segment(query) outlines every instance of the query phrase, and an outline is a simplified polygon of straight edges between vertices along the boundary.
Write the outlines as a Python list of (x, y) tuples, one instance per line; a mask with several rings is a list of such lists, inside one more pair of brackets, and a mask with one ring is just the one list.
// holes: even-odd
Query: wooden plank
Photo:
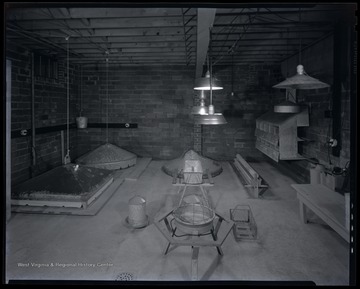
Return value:
[[(181, 8), (156, 8), (158, 7), (151, 8), (147, 8), (97, 8), (96, 9), (92, 8), (70, 8), (70, 11), (72, 18), (84, 18), (82, 17), (91, 18), (112, 18), (117, 17), (115, 18), (133, 17), (131, 18), (145, 17), (149, 18), (152, 17), (168, 17), (172, 16), (177, 17), (182, 17)], [(192, 15), (196, 15), (196, 9), (192, 9), (189, 13)]]
[(20, 200), (12, 199), (10, 204), (17, 206), (33, 206), (40, 207), (38, 206), (57, 207), (63, 207), (76, 208), (80, 208), (84, 207), (84, 202), (80, 201), (70, 201), (72, 202), (64, 201), (51, 201), (31, 200)]
[(170, 234), (168, 230), (164, 225), (162, 222), (154, 222), (154, 224), (159, 230), (167, 240), (168, 242), (172, 244), (173, 240), (173, 239)]
[(242, 158), (240, 154), (238, 154), (237, 153), (236, 158), (247, 171), (253, 178), (257, 178), (259, 176), (257, 172), (251, 167), (249, 163), (245, 161), (246, 160)]
[(113, 181), (113, 178), (110, 178), (104, 185), (101, 189), (96, 192), (90, 199), (85, 202), (86, 206), (86, 208), (102, 194), (110, 185)]
[[(172, 59), (169, 61), (171, 59), (164, 59), (142, 60), (135, 60), (128, 58), (130, 59), (121, 59), (109, 60), (109, 64), (113, 64), (125, 66), (136, 66), (138, 67), (142, 65), (153, 65), (157, 66), (166, 65), (184, 65), (184, 59), (180, 60)], [(78, 59), (75, 60), (71, 62), (73, 63), (92, 66), (96, 65), (100, 65), (103, 64), (104, 60)], [(195, 61), (191, 61), (191, 65), (194, 66)]]
[(66, 18), (70, 18), (71, 16), (69, 11), (68, 8), (58, 8), (63, 16)]
[(179, 182), (172, 185), (175, 186), (183, 187), (186, 186), (195, 186), (210, 187), (214, 186), (214, 184), (208, 183), (204, 182), (206, 183), (196, 184), (191, 184), (181, 183), (183, 179), (179, 179)]
[[(155, 47), (143, 48), (139, 48), (133, 47), (135, 48), (121, 48), (121, 53), (125, 54), (130, 53), (130, 54), (141, 53), (167, 53), (172, 52), (170, 53), (177, 52), (181, 52), (181, 55), (185, 54), (184, 53), (184, 48), (182, 47), (170, 48), (172, 47)], [(90, 47), (90, 46), (86, 48), (72, 48), (72, 50), (76, 52), (85, 56), (88, 54), (97, 54), (101, 55), (102, 48), (100, 49), (97, 47)], [(114, 48), (112, 45), (110, 49)], [(111, 58), (111, 53), (110, 56)]]
[(11, 86), (12, 88), (11, 81), (11, 61), (6, 58), (6, 111), (5, 115), (6, 119), (6, 134), (5, 147), (6, 163), (5, 161), (6, 179), (5, 183), (6, 189), (6, 222), (10, 221), (11, 215)]
[(196, 67), (195, 78), (201, 77), (203, 70), (203, 66), (205, 62), (209, 44), (210, 36), (210, 27), (212, 27), (215, 19), (216, 9), (202, 8), (198, 8), (197, 23), (197, 48)]
[(231, 231), (234, 225), (234, 222), (230, 220), (225, 220), (227, 221), (222, 224), (222, 229), (218, 235), (218, 239), (220, 239), (221, 240), (220, 245), (221, 246), (224, 242)]
[(170, 213), (171, 215), (173, 211), (172, 211), (165, 213), (155, 218), (154, 223), (156, 223), (160, 222), (170, 215)]
[[(255, 198), (258, 198), (260, 193), (264, 192), (268, 187), (267, 183), (263, 184), (262, 185), (263, 180), (262, 179), (254, 169), (248, 164), (247, 167), (250, 167), (251, 169), (254, 173), (255, 177), (252, 175), (250, 173), (239, 161), (238, 158), (235, 158), (233, 163), (238, 172), (240, 176), (245, 182), (244, 186), (252, 189), (252, 193), (254, 194)], [(247, 164), (245, 160), (244, 160), (243, 164), (245, 163)]]
[(152, 160), (151, 158), (137, 158), (137, 163), (136, 163), (134, 171), (127, 177), (126, 176), (125, 180), (130, 181), (134, 181), (138, 180), (141, 175)]
[[(349, 232), (346, 228), (345, 211), (345, 198), (338, 193), (322, 185), (302, 184), (294, 184), (290, 185), (297, 191), (297, 196), (300, 202), (301, 202), (309, 208), (325, 222), (343, 237), (347, 241), (349, 242)], [(304, 216), (303, 220), (306, 220)]]
[[(158, 63), (156, 62), (170, 64), (169, 61), (171, 61), (171, 64), (176, 63), (180, 64), (184, 64), (184, 56), (180, 57), (176, 56), (168, 56), (160, 57), (162, 56), (152, 57), (136, 57), (129, 55), (130, 56), (122, 57), (117, 57), (109, 58), (109, 63), (125, 63), (129, 64), (133, 63), (140, 64), (143, 62), (144, 64), (153, 63)], [(90, 57), (88, 58), (74, 58), (70, 60), (73, 64), (75, 62), (88, 63), (98, 63), (99, 65), (104, 64), (104, 58), (96, 57)], [(191, 60), (195, 61), (193, 57), (190, 57)]]
[[(155, 17), (153, 18), (89, 18), (90, 24), (91, 24), (90, 28), (96, 29), (97, 28), (134, 28), (161, 27), (183, 27), (182, 17)], [(59, 29), (59, 27), (67, 27), (70, 29), (86, 29), (90, 27), (84, 24), (81, 19), (69, 19), (65, 20), (53, 19), (48, 19), (44, 20), (38, 19), (40, 20), (18, 20), (17, 23), (20, 27), (23, 27), (32, 30), (38, 30)], [(197, 23), (193, 20), (186, 24), (189, 26), (194, 25)]]
[[(180, 48), (184, 49), (184, 43), (178, 42), (180, 43), (174, 42), (141, 42), (121, 43), (120, 43), (115, 42), (111, 43), (111, 49), (121, 48), (122, 52), (124, 48)], [(71, 48), (74, 49), (92, 49), (98, 46), (94, 45), (90, 45), (87, 41), (86, 43), (82, 42), (75, 42), (71, 44)], [(29, 41), (28, 41), (23, 44), (28, 43), (29, 43)]]
[(199, 247), (192, 247), (192, 257), (191, 264), (192, 280), (195, 281), (198, 279), (198, 263)]
[(303, 203), (303, 202), (299, 200), (300, 217), (301, 221), (305, 224), (307, 223), (306, 208), (306, 207)]
[(245, 170), (237, 160), (235, 160), (234, 163), (235, 166), (244, 178), (247, 183), (247, 184), (251, 185), (252, 183), (253, 177), (248, 173), (249, 172)]

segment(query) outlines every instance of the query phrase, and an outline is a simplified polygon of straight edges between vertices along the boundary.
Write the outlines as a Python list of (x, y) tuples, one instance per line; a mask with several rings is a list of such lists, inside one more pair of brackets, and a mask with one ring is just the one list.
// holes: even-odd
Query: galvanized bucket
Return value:
[(129, 200), (129, 213), (127, 221), (128, 221), (128, 224), (135, 228), (140, 228), (145, 227), (148, 223), (148, 217), (146, 214), (146, 200), (143, 198), (139, 196), (135, 196)]
[(87, 128), (88, 118), (86, 117), (78, 117), (76, 118), (77, 128)]

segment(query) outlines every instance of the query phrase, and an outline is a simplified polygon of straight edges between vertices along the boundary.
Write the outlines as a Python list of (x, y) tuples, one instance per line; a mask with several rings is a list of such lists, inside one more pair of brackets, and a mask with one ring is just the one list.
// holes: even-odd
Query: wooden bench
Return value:
[(242, 181), (243, 184), (246, 188), (250, 188), (255, 197), (258, 198), (260, 194), (264, 192), (268, 187), (268, 185), (254, 169), (245, 161), (240, 154), (237, 154), (236, 157), (232, 163), (231, 163), (235, 171)]
[(347, 222), (345, 206), (345, 197), (342, 195), (320, 184), (294, 184), (290, 185), (297, 191), (297, 198), (299, 199), (300, 215), (302, 222), (307, 223), (306, 211), (308, 207), (310, 209), (348, 242), (350, 239), (350, 234), (346, 222)]

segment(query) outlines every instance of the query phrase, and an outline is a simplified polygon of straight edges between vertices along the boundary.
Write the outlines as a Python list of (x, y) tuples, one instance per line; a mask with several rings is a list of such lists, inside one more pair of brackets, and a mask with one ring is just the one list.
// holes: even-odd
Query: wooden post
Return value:
[(6, 222), (10, 221), (11, 215), (11, 61), (6, 59), (6, 117), (6, 172)]
[(192, 277), (192, 281), (194, 281), (198, 280), (198, 263), (199, 247), (193, 246), (192, 247), (192, 254), (191, 267)]
[(300, 216), (301, 221), (305, 224), (307, 223), (306, 212), (306, 207), (301, 200), (300, 202), (299, 200)]

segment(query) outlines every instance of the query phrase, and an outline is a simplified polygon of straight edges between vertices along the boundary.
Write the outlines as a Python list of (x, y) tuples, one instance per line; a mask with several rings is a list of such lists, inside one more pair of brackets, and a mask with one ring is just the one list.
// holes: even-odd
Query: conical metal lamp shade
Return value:
[(195, 124), (212, 125), (217, 125), (226, 124), (227, 122), (223, 115), (220, 113), (213, 113), (215, 114), (211, 114), (199, 115), (194, 118)]
[(304, 68), (302, 65), (298, 65), (297, 68), (297, 74), (283, 81), (278, 84), (273, 86), (273, 88), (288, 89), (288, 88), (295, 89), (317, 89), (329, 87), (330, 85), (327, 84), (320, 81), (319, 80), (309, 76), (305, 73)]
[[(209, 71), (208, 71), (205, 76), (206, 77), (198, 78), (195, 81), (194, 91), (195, 90), (210, 90), (210, 75)], [(211, 87), (212, 85), (212, 90), (219, 90), (223, 89), (222, 85), (220, 81), (214, 77), (212, 79)]]
[(274, 106), (274, 112), (279, 113), (296, 113), (300, 112), (300, 106), (293, 102), (289, 101), (285, 101), (279, 104)]

